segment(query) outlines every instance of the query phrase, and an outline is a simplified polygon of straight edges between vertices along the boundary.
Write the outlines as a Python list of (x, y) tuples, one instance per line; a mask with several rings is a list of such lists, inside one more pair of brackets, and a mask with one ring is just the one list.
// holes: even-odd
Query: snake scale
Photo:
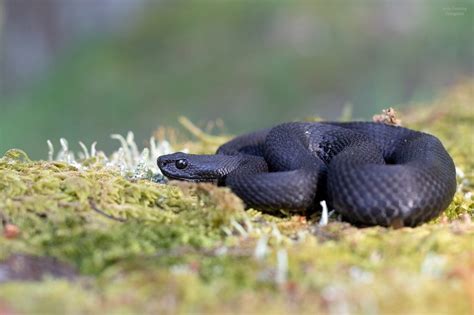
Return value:
[(391, 226), (396, 224), (415, 226), (437, 217), (450, 204), (456, 189), (456, 179), (454, 163), (440, 141), (434, 136), (402, 127), (370, 122), (349, 122), (345, 123), (329, 122), (318, 123), (306, 122), (292, 122), (237, 137), (221, 146), (214, 155), (196, 155), (179, 152), (158, 157), (158, 165), (164, 175), (172, 179), (195, 181), (213, 181), (228, 187), (244, 201), (246, 206), (267, 211), (278, 209), (286, 209), (297, 213), (316, 208), (320, 200), (326, 200), (329, 206), (337, 211), (345, 220), (357, 225), (372, 225)]

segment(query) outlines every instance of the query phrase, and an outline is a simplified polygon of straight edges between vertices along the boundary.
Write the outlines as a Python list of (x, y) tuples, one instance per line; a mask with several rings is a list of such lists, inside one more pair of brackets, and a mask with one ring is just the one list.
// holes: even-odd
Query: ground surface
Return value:
[[(454, 200), (441, 218), (417, 228), (388, 229), (379, 227), (359, 229), (337, 220), (336, 215), (331, 216), (327, 225), (321, 225), (319, 216), (308, 218), (300, 216), (277, 218), (252, 210), (245, 212), (241, 201), (226, 189), (207, 185), (181, 184), (157, 184), (145, 179), (124, 178), (118, 170), (107, 166), (98, 155), (80, 161), (80, 165), (57, 161), (31, 161), (22, 151), (10, 150), (0, 161), (0, 314), (160, 313), (193, 312), (218, 313), (250, 313), (269, 314), (289, 312), (343, 314), (405, 314), (409, 313), (468, 314), (474, 311), (474, 229), (473, 218), (474, 164), (473, 156), (474, 112), (473, 82), (468, 82), (452, 89), (436, 102), (402, 114), (403, 125), (432, 133), (439, 137), (452, 155), (457, 166), (459, 188)], [(186, 144), (192, 151), (210, 151), (225, 138), (210, 138)]]

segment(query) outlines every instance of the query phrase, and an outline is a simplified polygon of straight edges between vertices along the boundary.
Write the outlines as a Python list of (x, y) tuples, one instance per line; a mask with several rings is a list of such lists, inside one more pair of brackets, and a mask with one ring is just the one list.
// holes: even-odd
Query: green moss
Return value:
[[(244, 211), (241, 201), (226, 189), (204, 184), (174, 183), (170, 185), (157, 184), (146, 180), (130, 181), (93, 158), (83, 162), (80, 169), (61, 162), (31, 161), (24, 152), (10, 149), (0, 161), (0, 217), (4, 222), (4, 236), (0, 236), (0, 282), (3, 260), (15, 252), (54, 257), (75, 267), (81, 275), (73, 281), (49, 278), (41, 282), (23, 281), (8, 281), (0, 284), (0, 313), (3, 309), (23, 313), (184, 313), (195, 312), (218, 313), (341, 313), (445, 313), (468, 314), (473, 307), (474, 291), (472, 284), (474, 227), (471, 219), (474, 213), (473, 184), (472, 136), (474, 128), (472, 81), (456, 88), (441, 98), (431, 107), (417, 107), (400, 118), (406, 126), (431, 132), (441, 138), (459, 169), (459, 189), (453, 201), (441, 218), (417, 228), (390, 229), (378, 227), (359, 229), (333, 219), (327, 226), (319, 226), (317, 217), (308, 219), (300, 216), (274, 217), (255, 210)], [(195, 152), (206, 152), (217, 146), (218, 139), (205, 140), (205, 135), (197, 134), (200, 140), (193, 143)], [(7, 236), (7, 224), (19, 227), (19, 235)]]
[(198, 247), (209, 246), (214, 241), (223, 239), (222, 227), (228, 226), (231, 219), (236, 219), (244, 213), (242, 203), (228, 191), (209, 186), (194, 186), (187, 189), (145, 181), (131, 182), (106, 169), (78, 170), (65, 164), (54, 162), (32, 162), (25, 160), (10, 158), (20, 151), (9, 151), (0, 161), (0, 178), (2, 185), (0, 192), (0, 210), (7, 221), (19, 227), (21, 231), (20, 237), (15, 240), (0, 238), (1, 256), (5, 257), (12, 253), (27, 249), (28, 252), (50, 255), (72, 263), (84, 273), (98, 273), (108, 265), (120, 259), (127, 259), (135, 255), (151, 254), (162, 248), (169, 248), (179, 245), (190, 245)]

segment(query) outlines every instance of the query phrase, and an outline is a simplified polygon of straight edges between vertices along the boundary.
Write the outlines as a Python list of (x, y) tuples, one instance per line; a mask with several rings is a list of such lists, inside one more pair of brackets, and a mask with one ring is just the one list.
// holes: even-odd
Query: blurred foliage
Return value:
[(450, 16), (445, 9), (450, 6), (438, 1), (421, 1), (407, 5), (394, 2), (284, 1), (274, 0), (257, 2), (239, 1), (168, 1), (152, 2), (146, 12), (133, 24), (124, 26), (120, 32), (94, 36), (75, 45), (60, 58), (55, 68), (36, 85), (23, 94), (0, 100), (0, 152), (15, 146), (26, 150), (34, 157), (46, 157), (46, 139), (57, 140), (61, 135), (75, 142), (82, 140), (88, 143), (98, 139), (100, 148), (110, 150), (108, 135), (134, 129), (139, 139), (146, 139), (158, 125), (176, 125), (178, 115), (184, 115), (199, 123), (223, 117), (226, 127), (233, 133), (264, 127), (280, 121), (316, 116), (332, 119), (338, 117), (345, 104), (352, 104), (355, 117), (369, 118), (372, 114), (393, 105), (433, 98), (441, 86), (451, 83), (459, 77), (472, 75), (474, 52), (472, 36), (474, 6), (471, 1), (457, 3), (466, 9), (462, 16)]

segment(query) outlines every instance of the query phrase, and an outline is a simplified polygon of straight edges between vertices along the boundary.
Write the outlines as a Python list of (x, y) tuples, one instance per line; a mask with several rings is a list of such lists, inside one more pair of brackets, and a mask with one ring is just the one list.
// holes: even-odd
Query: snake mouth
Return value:
[(202, 182), (217, 182), (217, 179), (213, 178), (204, 178), (200, 177), (198, 178), (188, 177), (184, 177), (176, 176), (169, 174), (167, 174), (163, 172), (163, 175), (169, 179), (173, 180), (177, 180), (182, 181), (199, 183)]

